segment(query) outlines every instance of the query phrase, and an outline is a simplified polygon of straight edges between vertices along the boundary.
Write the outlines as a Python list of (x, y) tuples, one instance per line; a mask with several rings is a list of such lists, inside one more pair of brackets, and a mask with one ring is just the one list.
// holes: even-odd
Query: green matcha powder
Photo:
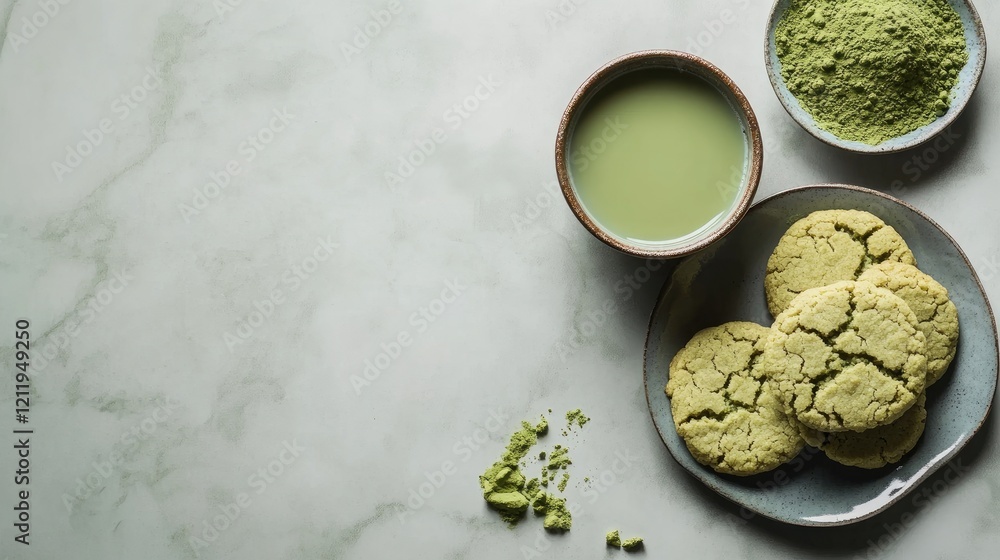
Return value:
[(547, 422), (543, 417), (539, 424), (533, 425), (527, 422), (522, 422), (522, 428), (512, 435), (501, 459), (488, 468), (479, 478), (484, 498), (492, 508), (498, 511), (502, 519), (512, 524), (516, 524), (528, 508), (530, 501), (537, 492), (538, 480), (532, 480), (527, 491), (525, 478), (520, 470), (520, 461), (526, 456), (530, 449), (537, 441), (537, 437), (547, 432)]
[(951, 104), (951, 91), (969, 57), (960, 17), (946, 0), (792, 0), (790, 7), (777, 26), (775, 40), (783, 78), (788, 88), (821, 127), (841, 138), (873, 145), (904, 135), (930, 123), (947, 112)]
[[(555, 478), (557, 473), (563, 473), (560, 482), (556, 485), (559, 492), (564, 492), (570, 479), (570, 473), (564, 472), (572, 462), (568, 454), (569, 448), (560, 444), (555, 445), (551, 453), (541, 451), (538, 455), (539, 461), (549, 461), (541, 464), (541, 477), (526, 480), (521, 471), (525, 458), (540, 436), (544, 436), (548, 431), (548, 420), (543, 416), (537, 424), (522, 421), (521, 429), (513, 433), (501, 459), (489, 467), (479, 478), (483, 496), (489, 506), (498, 512), (503, 520), (514, 526), (522, 519), (530, 506), (536, 516), (543, 517), (543, 526), (547, 531), (558, 532), (569, 531), (572, 526), (572, 515), (565, 499), (544, 490)], [(643, 538), (637, 537), (621, 540), (618, 531), (607, 532), (606, 539), (608, 546), (619, 547), (627, 551), (643, 550)], [(567, 412), (567, 427), (577, 424), (580, 428), (590, 420), (578, 408)], [(585, 477), (583, 481), (588, 482), (590, 477)]]
[[(537, 424), (522, 422), (521, 429), (513, 433), (501, 459), (489, 467), (479, 478), (484, 499), (503, 519), (513, 526), (521, 520), (530, 506), (536, 515), (544, 516), (543, 527), (550, 531), (568, 531), (572, 525), (572, 516), (565, 499), (544, 490), (561, 473), (561, 480), (555, 485), (559, 492), (565, 492), (571, 476), (566, 470), (572, 462), (568, 454), (568, 447), (556, 444), (551, 452), (540, 451), (538, 458), (541, 463), (541, 477), (528, 480), (521, 471), (525, 458), (540, 436), (546, 435), (549, 427), (547, 420), (543, 415)], [(589, 419), (578, 408), (567, 413), (567, 421), (582, 427)]]

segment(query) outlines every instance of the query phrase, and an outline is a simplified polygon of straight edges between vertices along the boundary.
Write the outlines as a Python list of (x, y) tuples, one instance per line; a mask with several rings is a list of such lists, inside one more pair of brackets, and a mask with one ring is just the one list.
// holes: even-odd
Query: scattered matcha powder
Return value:
[(564, 492), (566, 488), (570, 478), (570, 473), (563, 473), (563, 477), (559, 483), (557, 487), (560, 492)]
[(930, 123), (947, 112), (951, 104), (951, 91), (969, 58), (961, 19), (947, 0), (793, 0), (775, 31), (775, 42), (783, 79), (788, 88), (821, 127), (841, 138), (875, 145), (910, 132)]
[(528, 507), (528, 497), (521, 493), (524, 486), (524, 478), (518, 470), (516, 465), (512, 467), (497, 463), (487, 471), (480, 478), (484, 496), (489, 505), (498, 511), (502, 519), (511, 524), (516, 524)]
[(543, 525), (546, 530), (553, 531), (569, 531), (572, 525), (572, 517), (570, 512), (566, 505), (566, 500), (543, 492), (535, 499), (532, 507), (536, 515), (545, 515)]
[(634, 537), (624, 540), (621, 544), (622, 548), (626, 551), (633, 551), (639, 549), (643, 544), (643, 537)]
[(529, 500), (533, 499), (537, 496), (540, 491), (540, 484), (539, 479), (535, 478), (531, 478), (526, 484), (524, 489), (523, 494), (529, 498)]
[(549, 457), (549, 461), (547, 467), (550, 470), (566, 469), (568, 465), (573, 463), (567, 455), (569, 448), (558, 445), (556, 445), (554, 450)]
[(606, 542), (608, 546), (617, 547), (615, 548), (621, 547), (621, 542), (618, 530), (613, 530), (608, 532), (606, 536)]
[(566, 413), (567, 426), (571, 428), (575, 422), (581, 428), (591, 419), (584, 415), (580, 409), (573, 409)]
[(543, 491), (540, 491), (535, 497), (532, 504), (532, 509), (536, 515), (544, 515), (547, 511), (547, 507), (549, 495)]
[[(536, 515), (544, 515), (543, 527), (550, 531), (568, 531), (572, 524), (572, 517), (564, 498), (559, 498), (544, 491), (560, 469), (565, 470), (572, 462), (568, 455), (569, 448), (556, 444), (551, 454), (541, 451), (537, 457), (543, 462), (548, 456), (548, 465), (542, 464), (542, 476), (526, 481), (519, 469), (531, 447), (537, 443), (537, 438), (546, 434), (548, 430), (548, 421), (543, 415), (536, 425), (522, 421), (522, 428), (512, 435), (503, 456), (480, 476), (480, 483), (485, 500), (493, 509), (497, 510), (502, 518), (513, 526), (520, 521), (530, 505)], [(574, 423), (581, 427), (590, 420), (578, 408), (567, 413), (567, 421), (570, 426)], [(569, 473), (565, 473), (557, 486), (560, 492), (565, 491), (570, 479)]]
[(542, 416), (540, 421), (535, 427), (535, 431), (537, 435), (546, 435), (548, 431), (548, 422), (546, 418)]
[(525, 488), (525, 479), (520, 470), (519, 463), (537, 441), (536, 427), (527, 422), (522, 422), (522, 429), (513, 434), (500, 461), (496, 462), (479, 477), (484, 498), (491, 507), (498, 511), (502, 519), (512, 525), (517, 524), (529, 506), (530, 497), (523, 492)]

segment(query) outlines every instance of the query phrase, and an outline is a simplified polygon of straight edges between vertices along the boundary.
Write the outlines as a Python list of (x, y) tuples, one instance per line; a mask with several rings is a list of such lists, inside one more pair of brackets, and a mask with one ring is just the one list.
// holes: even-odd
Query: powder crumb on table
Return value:
[(549, 457), (549, 462), (547, 468), (551, 470), (565, 469), (567, 465), (572, 464), (572, 462), (568, 456), (569, 448), (557, 445)]
[(569, 481), (570, 477), (569, 473), (564, 473), (562, 478), (557, 487), (560, 492), (564, 492), (566, 488)]
[(586, 423), (590, 421), (590, 418), (586, 416), (582, 413), (581, 409), (573, 409), (566, 413), (567, 426), (571, 428), (575, 422), (579, 427), (583, 427)]
[(606, 534), (606, 542), (608, 546), (619, 548), (621, 547), (621, 542), (619, 532), (618, 530), (612, 530)]
[(537, 435), (542, 436), (547, 434), (549, 426), (546, 417), (542, 416), (540, 421), (535, 427), (535, 431)]
[(520, 470), (520, 463), (537, 440), (535, 426), (527, 422), (522, 422), (522, 428), (510, 436), (510, 440), (501, 459), (488, 468), (479, 478), (484, 498), (493, 509), (497, 510), (503, 520), (512, 525), (518, 523), (526, 511), (532, 496), (525, 494), (526, 481)]
[(622, 541), (622, 549), (626, 551), (635, 551), (643, 547), (643, 537), (634, 537)]
[(566, 500), (541, 491), (535, 500), (532, 507), (536, 515), (544, 515), (543, 527), (550, 532), (555, 532), (570, 531), (572, 524), (572, 516), (566, 504)]

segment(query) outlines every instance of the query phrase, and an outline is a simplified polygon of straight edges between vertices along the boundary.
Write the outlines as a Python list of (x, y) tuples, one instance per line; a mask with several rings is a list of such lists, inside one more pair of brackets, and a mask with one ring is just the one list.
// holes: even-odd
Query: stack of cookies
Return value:
[(768, 306), (776, 320), (770, 328), (740, 321), (700, 331), (672, 360), (667, 391), (676, 428), (694, 457), (701, 463), (723, 473), (745, 476), (767, 472), (794, 458), (807, 443), (822, 450), (834, 461), (854, 467), (877, 468), (897, 462), (917, 444), (926, 421), (925, 390), (945, 374), (956, 352), (959, 331), (957, 310), (944, 287), (917, 268), (915, 258), (898, 232), (870, 213), (854, 210), (818, 211), (793, 224), (781, 239), (768, 262), (764, 283)]

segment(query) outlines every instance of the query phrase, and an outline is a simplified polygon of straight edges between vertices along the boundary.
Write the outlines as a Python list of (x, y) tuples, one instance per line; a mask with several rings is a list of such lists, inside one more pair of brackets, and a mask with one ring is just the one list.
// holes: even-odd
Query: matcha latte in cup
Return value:
[(738, 87), (720, 69), (695, 55), (674, 51), (644, 51), (623, 56), (602, 67), (579, 88), (562, 117), (556, 144), (556, 165), (561, 189), (574, 214), (591, 233), (613, 248), (632, 255), (650, 258), (674, 258), (691, 254), (722, 238), (737, 225), (748, 209), (759, 183), (763, 156), (760, 132), (754, 112)]

